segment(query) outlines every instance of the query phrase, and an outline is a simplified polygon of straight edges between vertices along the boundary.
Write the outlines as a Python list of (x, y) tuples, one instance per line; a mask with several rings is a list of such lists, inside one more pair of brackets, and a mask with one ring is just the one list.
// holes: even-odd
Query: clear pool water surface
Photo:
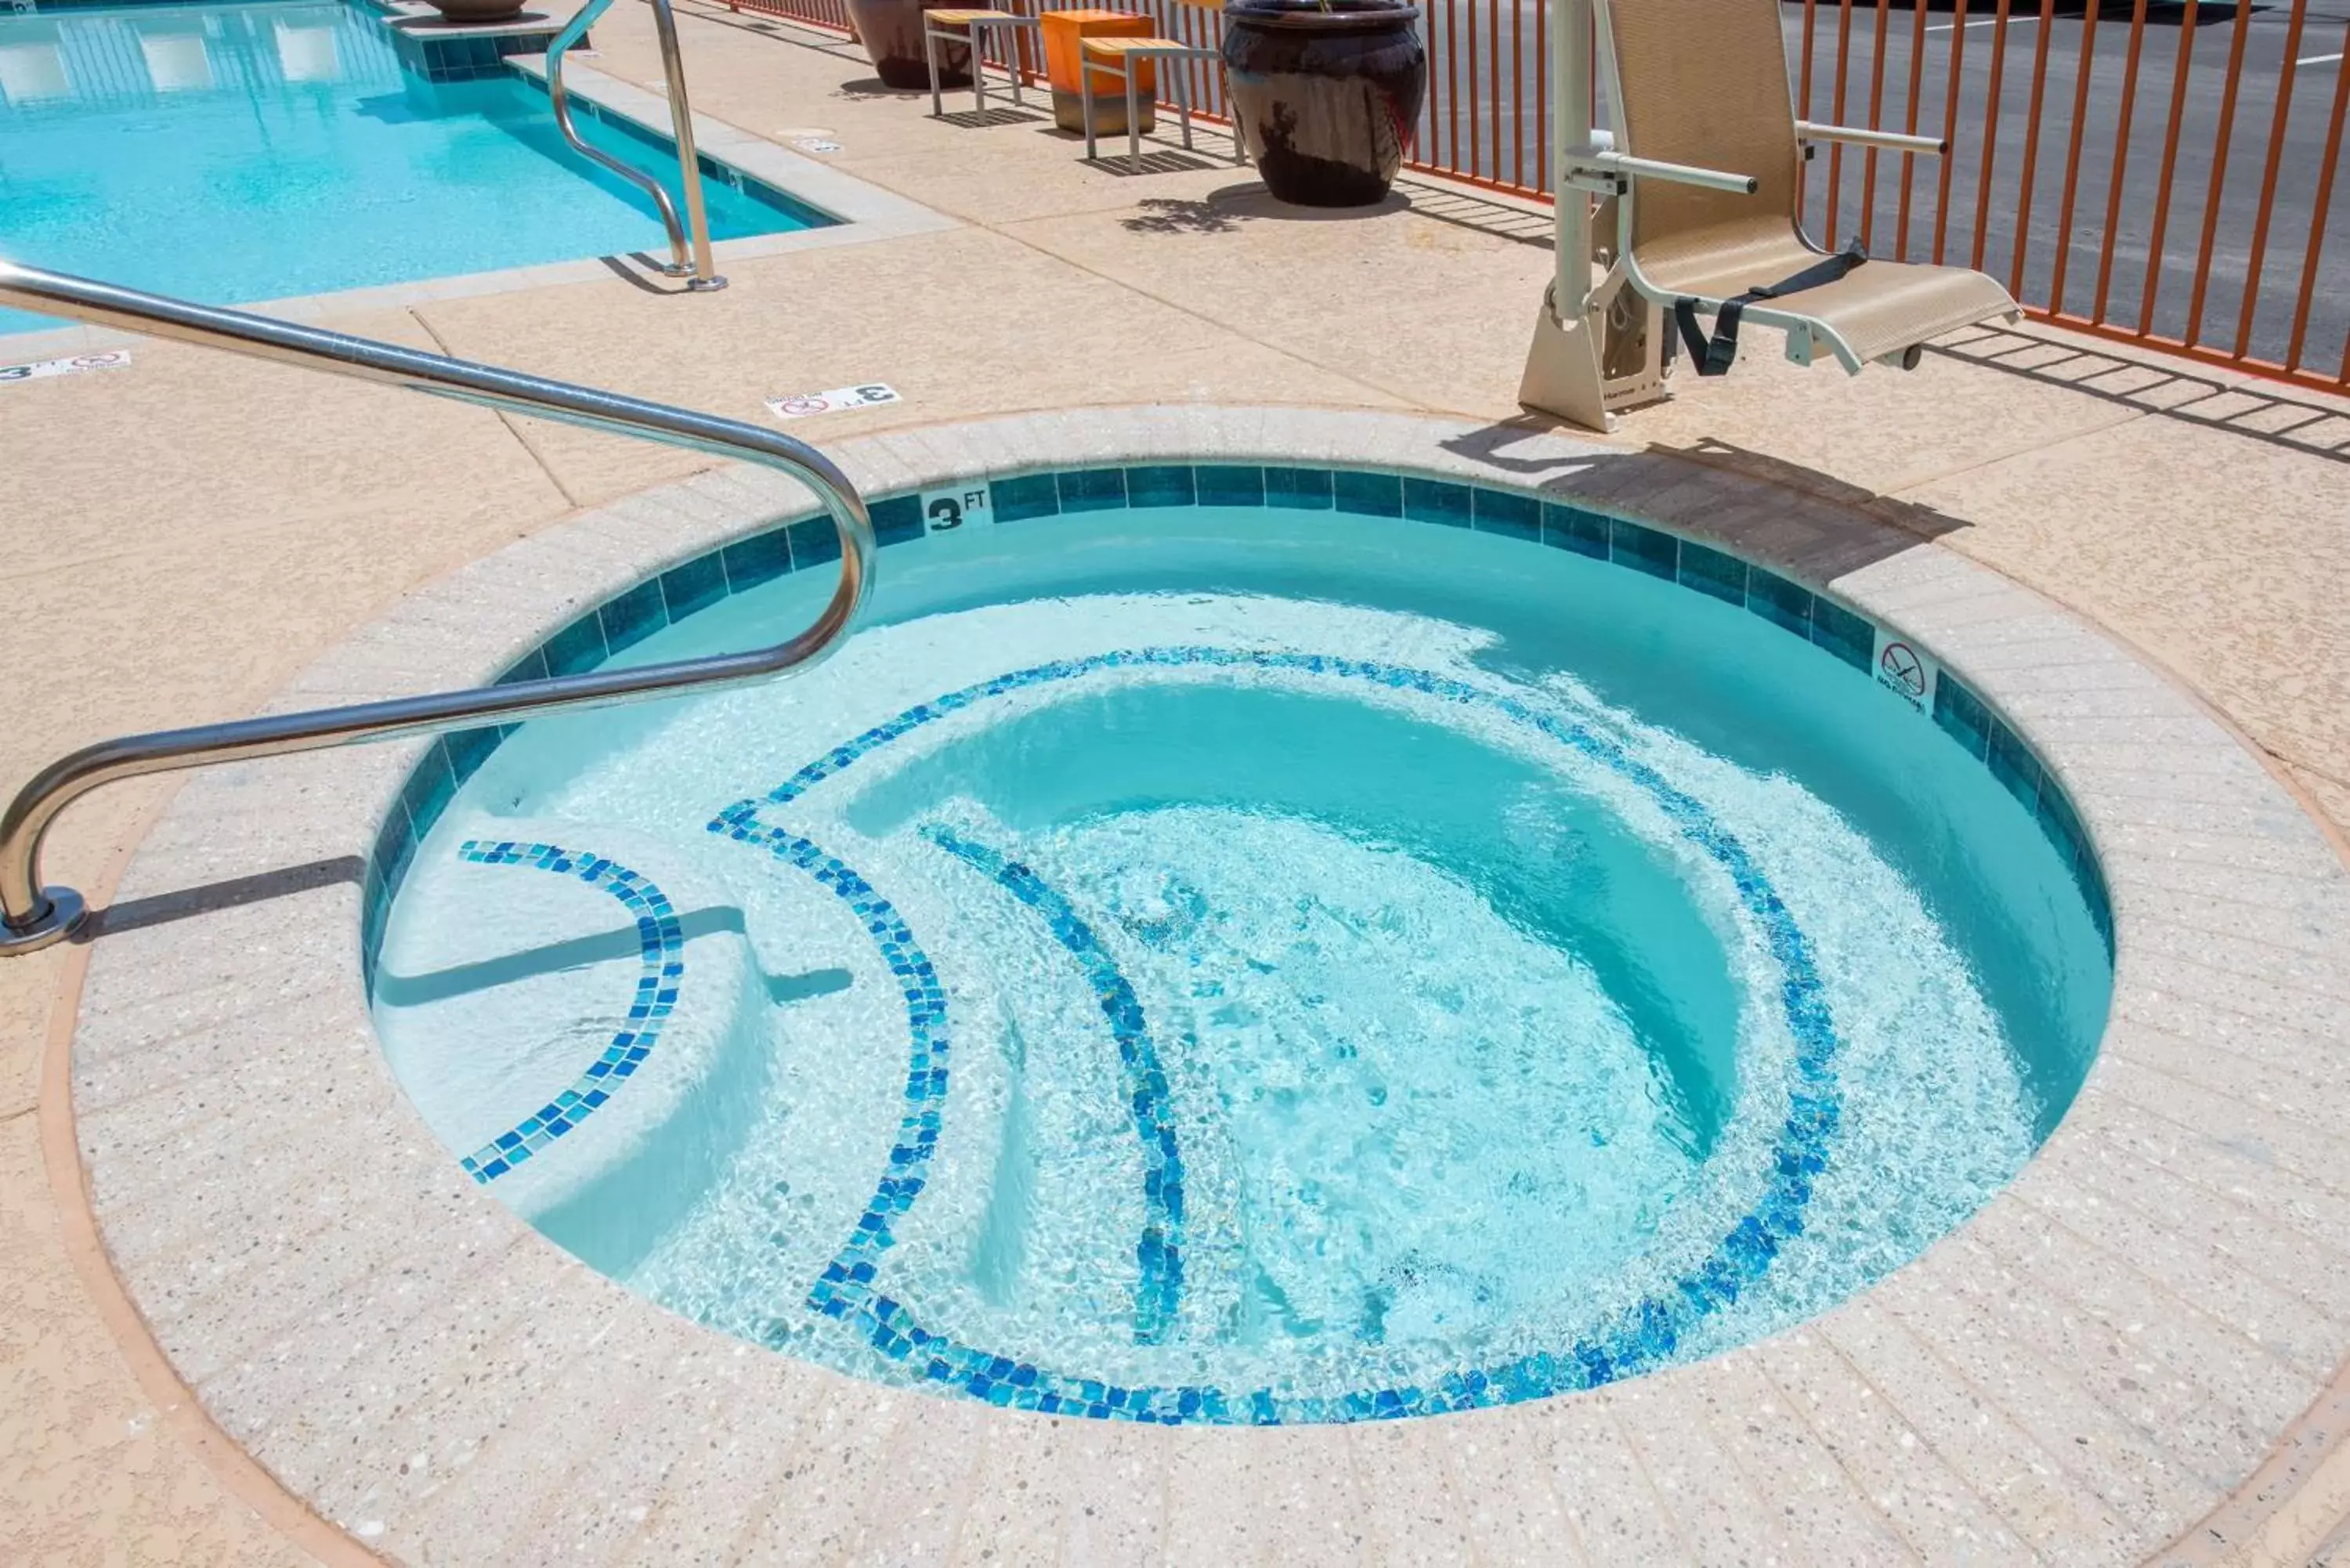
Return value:
[[(375, 979), (377, 1017), (392, 1066), (452, 1151), (556, 1241), (673, 1311), (857, 1376), (1025, 1407), (1157, 1420), (1318, 1421), (1409, 1414), (1580, 1387), (1715, 1351), (1817, 1313), (1911, 1257), (2013, 1175), (2071, 1099), (2101, 1030), (2111, 966), (2090, 912), (2046, 836), (1979, 761), (1868, 676), (1739, 606), (1568, 550), (1423, 523), (1299, 510), (1199, 506), (1033, 520), (892, 545), (866, 628), (819, 670), (760, 691), (525, 726), (463, 785), (420, 846), (387, 921)], [(756, 644), (803, 623), (831, 585), (825, 566), (725, 598), (627, 650), (631, 661)]]
[[(437, 84), (404, 71), (380, 22), (358, 5), (269, 4), (235, 5), (161, 5), (0, 16), (0, 254), (26, 263), (221, 305), (647, 250), (666, 256), (665, 233), (649, 199), (563, 144), (544, 92), (514, 76)], [(719, 239), (800, 229), (827, 220), (809, 208), (772, 203), (705, 178), (711, 233)], [(675, 156), (581, 113), (577, 121), (590, 140), (676, 185)], [(0, 334), (56, 323), (0, 308)]]

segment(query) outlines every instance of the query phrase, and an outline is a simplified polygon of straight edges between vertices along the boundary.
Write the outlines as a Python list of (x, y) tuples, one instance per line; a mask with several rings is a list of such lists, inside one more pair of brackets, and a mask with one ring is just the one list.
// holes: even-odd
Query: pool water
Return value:
[[(641, 251), (668, 255), (658, 212), (645, 194), (577, 154), (562, 141), (544, 91), (516, 75), (435, 83), (404, 71), (380, 22), (356, 5), (273, 4), (156, 6), (0, 16), (0, 255), (207, 303), (232, 304)], [(810, 207), (763, 200), (708, 177), (702, 182), (713, 239), (793, 231), (830, 221)], [(574, 117), (588, 140), (676, 186), (676, 156), (582, 112)], [(0, 334), (57, 324), (40, 317), (0, 309)]]
[[(1194, 506), (972, 528), (890, 547), (867, 627), (818, 670), (750, 692), (524, 726), (463, 785), (417, 850), (381, 936), (375, 1010), (389, 1059), (428, 1121), (490, 1189), (587, 1261), (681, 1314), (857, 1376), (1032, 1407), (1159, 1420), (1318, 1421), (1409, 1414), (1580, 1387), (1714, 1352), (1820, 1312), (1913, 1256), (2012, 1178), (2071, 1100), (2102, 1027), (2111, 966), (2094, 918), (2047, 837), (1982, 764), (1868, 676), (1739, 607), (1612, 564), (1492, 535), (1326, 512)], [(728, 597), (627, 650), (630, 661), (754, 645), (805, 620), (830, 585), (824, 567)]]

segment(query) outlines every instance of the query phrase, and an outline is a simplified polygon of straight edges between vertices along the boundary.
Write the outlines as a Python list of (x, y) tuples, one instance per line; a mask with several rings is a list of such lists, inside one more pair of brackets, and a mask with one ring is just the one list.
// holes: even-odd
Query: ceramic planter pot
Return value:
[[(844, 0), (851, 26), (883, 83), (892, 88), (927, 90), (930, 79), (924, 57), (921, 14), (925, 2), (935, 8), (942, 0)], [(938, 47), (941, 87), (969, 87), (969, 49), (964, 44), (941, 42)]]
[(1269, 190), (1278, 200), (1308, 206), (1344, 207), (1375, 204), (1387, 195), (1414, 134), (1427, 86), (1426, 55), (1416, 31), (1418, 6), (1387, 0), (1235, 0), (1225, 7), (1223, 55), (1236, 121)]

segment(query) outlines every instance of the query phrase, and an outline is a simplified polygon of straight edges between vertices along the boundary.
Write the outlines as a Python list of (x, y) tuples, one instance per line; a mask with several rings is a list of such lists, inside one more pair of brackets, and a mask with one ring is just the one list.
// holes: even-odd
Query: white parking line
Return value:
[(2298, 58), (2295, 62), (2296, 66), (2305, 66), (2330, 63), (2342, 60), (2344, 57), (2343, 51), (2334, 53)]
[[(2017, 26), (2036, 23), (2039, 18), (2036, 15), (2010, 16), (2009, 26)], [(1998, 19), (1993, 17), (1966, 22), (1961, 26), (1970, 28), (1995, 26)], [(1926, 30), (1929, 33), (1951, 31), (1953, 24), (1940, 24), (1929, 26)]]

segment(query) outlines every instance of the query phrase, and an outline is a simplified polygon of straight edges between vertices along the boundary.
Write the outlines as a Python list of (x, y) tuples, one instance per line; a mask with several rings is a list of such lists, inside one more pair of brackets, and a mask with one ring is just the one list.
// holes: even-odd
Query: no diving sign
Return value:
[(1878, 682), (1920, 710), (1929, 699), (1934, 677), (1929, 664), (1910, 644), (1898, 639), (1889, 638), (1880, 630), (1877, 635), (1876, 670)]
[(89, 371), (129, 368), (132, 360), (129, 349), (114, 350), (0, 367), (0, 384), (45, 379)]
[(871, 383), (766, 400), (766, 406), (777, 418), (787, 421), (828, 412), (901, 402), (901, 396), (887, 383)]

